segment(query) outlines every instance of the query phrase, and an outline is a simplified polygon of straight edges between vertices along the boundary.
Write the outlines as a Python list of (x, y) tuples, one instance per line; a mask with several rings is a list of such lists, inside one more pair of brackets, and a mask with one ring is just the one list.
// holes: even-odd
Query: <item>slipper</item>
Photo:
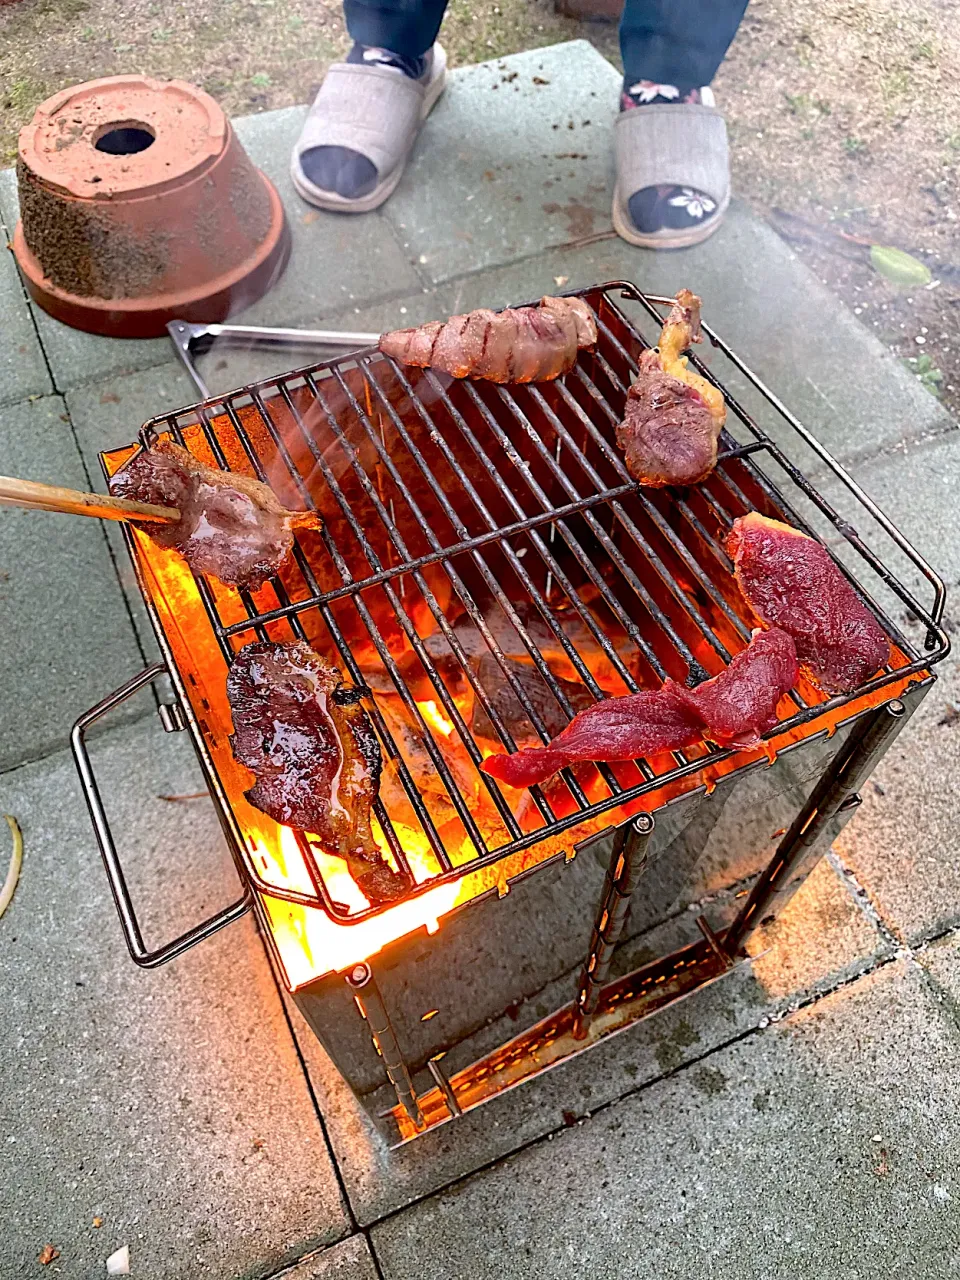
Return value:
[[(319, 208), (341, 212), (366, 212), (376, 209), (393, 193), (401, 178), (408, 158), (422, 124), (443, 91), (446, 81), (446, 56), (442, 47), (435, 43), (429, 71), (422, 80), (414, 80), (395, 69), (376, 64), (335, 63), (329, 68), (294, 149), (291, 170), (293, 185), (304, 200)], [(305, 151), (322, 146), (341, 146), (367, 157), (376, 169), (379, 179), (376, 187), (366, 195), (352, 199), (316, 186), (304, 173), (300, 159)]]
[[(703, 242), (717, 229), (730, 202), (729, 150), (725, 120), (714, 107), (694, 103), (646, 105), (621, 112), (615, 124), (615, 140), (617, 177), (613, 201), (612, 219), (615, 230), (627, 242), (640, 247), (655, 249), (677, 249)], [(703, 193), (716, 204), (716, 211), (701, 224), (681, 229), (663, 227), (653, 232), (641, 232), (632, 222), (629, 211), (629, 198), (638, 191), (657, 186), (673, 186)]]

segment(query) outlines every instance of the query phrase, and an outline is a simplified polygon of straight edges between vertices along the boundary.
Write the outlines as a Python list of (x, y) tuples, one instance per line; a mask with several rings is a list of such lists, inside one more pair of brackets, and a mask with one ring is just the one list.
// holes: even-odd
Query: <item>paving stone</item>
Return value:
[(945, 937), (940, 938), (919, 950), (916, 957), (923, 968), (933, 979), (938, 988), (945, 1014), (952, 1017), (960, 1026), (960, 934), (952, 932)]
[(960, 702), (960, 670), (954, 662), (941, 669), (941, 679), (927, 695), (914, 717), (884, 758), (863, 792), (864, 800), (856, 820), (842, 834), (835, 847), (869, 893), (885, 921), (904, 938), (916, 943), (960, 922), (960, 846), (956, 818), (956, 781), (960, 767), (960, 737), (955, 708)]
[(49, 394), (53, 388), (13, 256), (0, 234), (0, 311), (4, 317), (0, 331), (0, 405), (25, 400), (30, 396)]
[[(737, 1037), (809, 992), (827, 989), (861, 971), (877, 954), (881, 943), (827, 864), (821, 864), (772, 928), (755, 938), (758, 951), (767, 951), (752, 967), (740, 969), (615, 1039), (394, 1152), (340, 1076), (295, 1007), (288, 1001), (288, 1011), (327, 1125), (327, 1130), (355, 1215), (366, 1225), (563, 1125), (565, 1115), (587, 1113)], [(632, 942), (620, 968), (631, 968), (696, 936), (692, 912)], [(571, 974), (539, 993), (532, 1005), (538, 1017), (570, 999), (576, 974)], [(478, 1055), (515, 1034), (523, 1023), (504, 1019), (474, 1041)], [(453, 1053), (448, 1060), (456, 1070), (462, 1064)], [(390, 1104), (385, 1092), (375, 1105)]]
[[(0, 649), (0, 770), (64, 746), (74, 719), (144, 665), (123, 599), (103, 531), (98, 521), (69, 516), (7, 508), (0, 517), (0, 604), (4, 619), (4, 642)], [(6, 408), (0, 416), (0, 473), (85, 490), (86, 478), (60, 397), (47, 398)]]
[[(630, 280), (648, 293), (671, 296), (681, 287), (690, 287), (704, 298), (704, 318), (803, 423), (839, 458), (862, 460), (897, 442), (949, 430), (956, 423), (858, 320), (834, 298), (769, 227), (736, 200), (713, 238), (681, 254), (658, 254), (634, 248), (615, 238), (579, 248), (549, 251), (510, 265), (448, 281), (437, 289), (435, 316), (535, 299), (547, 292), (585, 287), (617, 279)], [(824, 466), (748, 384), (721, 352), (704, 343), (697, 353), (801, 467), (812, 474)], [(656, 340), (657, 329), (634, 303), (620, 304), (651, 342)]]
[[(22, 877), (0, 932), (0, 1127), (0, 1176), (4, 1197), (0, 1275), (8, 1280), (33, 1273), (40, 1248), (49, 1241), (62, 1252), (55, 1274), (85, 1280), (104, 1275), (104, 1258), (126, 1243), (131, 1251), (132, 1274), (155, 1280), (261, 1275), (347, 1233), (349, 1229), (328, 1150), (300, 1068), (264, 952), (249, 916), (160, 970), (142, 971), (126, 953), (71, 757), (65, 753), (0, 776), (0, 810), (18, 817), (25, 846)], [(92, 746), (94, 765), (148, 945), (165, 942), (238, 896), (237, 878), (208, 800), (167, 802), (159, 797), (203, 790), (197, 762), (185, 735), (165, 735), (153, 720), (101, 736)]]
[(11, 240), (18, 216), (18, 201), (16, 177), (14, 168), (0, 169), (0, 219)]
[(355, 1235), (332, 1246), (305, 1260), (290, 1270), (283, 1273), (284, 1280), (378, 1280), (378, 1273), (375, 1267), (366, 1238), (361, 1235)]
[(478, 1279), (540, 1275), (611, 1280), (640, 1274), (675, 1280), (687, 1277), (804, 1280), (817, 1275), (879, 1280), (898, 1273), (942, 1280), (955, 1274), (960, 1231), (954, 1206), (960, 1191), (956, 1028), (944, 1021), (915, 971), (894, 964), (760, 1034), (754, 1035), (444, 1193), (372, 1228), (373, 1244), (386, 1280), (468, 1274)]
[(617, 105), (620, 76), (586, 41), (575, 41), (458, 69), (421, 134), (401, 183), (384, 210), (420, 270), (433, 282), (515, 259), (610, 228), (614, 165), (609, 132)]
[[(885, 920), (907, 939), (920, 940), (960, 920), (960, 878), (954, 795), (960, 755), (960, 732), (954, 719), (960, 691), (955, 654), (937, 669), (939, 679), (864, 791), (864, 806), (838, 842), (838, 850), (870, 893)], [(957, 498), (960, 481), (960, 434), (954, 433), (853, 469), (855, 478), (947, 582), (946, 627), (955, 630), (956, 605), (953, 599), (960, 576), (960, 509)], [(854, 515), (854, 506), (835, 484), (828, 495), (928, 608), (932, 601), (932, 589), (895, 550), (886, 535), (869, 531), (870, 519)], [(923, 628), (889, 592), (876, 592), (879, 599), (922, 652)]]
[(349, 305), (362, 306), (384, 296), (412, 292), (420, 287), (420, 279), (392, 229), (381, 213), (345, 216), (317, 210), (303, 202), (294, 189), (289, 174), (290, 155), (306, 114), (305, 105), (244, 117), (233, 122), (238, 135), (252, 160), (276, 186), (287, 214), (292, 237), (291, 259), (282, 277), (266, 296), (245, 309), (240, 307), (232, 318), (236, 323), (288, 326), (307, 315), (328, 315)]
[(151, 367), (169, 360), (171, 347), (167, 338), (135, 339), (104, 337), (74, 329), (53, 318), (34, 303), (29, 304), (58, 390), (62, 391), (87, 382), (94, 382), (123, 373)]

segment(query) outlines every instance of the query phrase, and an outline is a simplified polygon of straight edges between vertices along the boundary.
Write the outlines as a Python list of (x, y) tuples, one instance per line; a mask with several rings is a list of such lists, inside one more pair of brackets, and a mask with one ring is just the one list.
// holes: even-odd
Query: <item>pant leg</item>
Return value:
[(641, 80), (692, 87), (710, 85), (737, 31), (749, 0), (626, 0), (620, 27), (620, 44), (627, 87)]
[(431, 48), (436, 38), (447, 4), (447, 0), (344, 0), (344, 11), (347, 29), (353, 40), (362, 44), (386, 48), (406, 58), (417, 58)]

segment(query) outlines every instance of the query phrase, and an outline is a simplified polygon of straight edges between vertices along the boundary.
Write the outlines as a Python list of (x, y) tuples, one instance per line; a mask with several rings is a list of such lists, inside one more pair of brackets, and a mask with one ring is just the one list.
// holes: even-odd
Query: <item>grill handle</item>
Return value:
[(243, 897), (165, 945), (153, 950), (146, 947), (118, 855), (85, 742), (86, 733), (92, 725), (146, 685), (168, 673), (164, 663), (157, 663), (140, 672), (80, 717), (71, 730), (71, 745), (102, 858), (129, 952), (134, 961), (142, 968), (154, 968), (181, 955), (190, 948), (246, 914), (253, 905), (252, 888), (247, 884)]

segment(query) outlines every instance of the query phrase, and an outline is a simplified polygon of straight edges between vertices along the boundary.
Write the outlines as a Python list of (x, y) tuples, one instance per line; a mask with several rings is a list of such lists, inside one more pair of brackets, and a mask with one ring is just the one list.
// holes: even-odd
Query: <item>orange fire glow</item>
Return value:
[[(441, 885), (419, 897), (395, 905), (390, 910), (354, 925), (338, 925), (324, 911), (268, 897), (262, 898), (291, 986), (297, 987), (330, 970), (341, 971), (373, 955), (389, 943), (422, 927), (433, 933), (439, 928), (439, 920), (459, 902), (463, 882), (459, 880)], [(332, 897), (357, 911), (370, 905), (348, 873), (342, 859), (316, 851), (317, 860)], [(395, 822), (394, 826), (418, 884), (436, 874), (436, 862), (424, 835)], [(286, 866), (302, 865), (302, 855), (292, 830), (280, 827), (279, 839)]]
[(431, 699), (416, 704), (427, 724), (445, 737), (449, 737), (453, 734), (455, 726), (444, 714), (435, 700)]
[[(643, 810), (648, 812), (701, 785), (711, 791), (726, 774), (766, 757), (771, 763), (785, 746), (817, 732), (900, 693), (905, 683), (894, 683), (845, 707), (842, 711), (795, 728), (751, 752), (742, 752), (609, 810), (479, 869), (472, 866), (478, 854), (457, 816), (437, 805), (437, 825), (459, 877), (356, 924), (339, 924), (320, 907), (294, 904), (261, 888), (264, 882), (280, 892), (314, 893), (311, 877), (296, 836), (251, 806), (244, 796), (252, 776), (235, 761), (229, 746), (232, 723), (225, 687), (226, 667), (193, 577), (179, 555), (134, 531), (135, 558), (177, 671), (182, 677), (184, 695), (199, 728), (219, 788), (235, 820), (246, 861), (262, 882), (257, 891), (291, 989), (333, 972), (342, 971), (418, 929), (437, 930), (441, 918), (465, 902), (493, 889), (505, 895), (513, 878), (562, 853), (569, 858), (580, 841)], [(421, 716), (457, 777), (474, 780), (474, 793), (462, 792), (491, 850), (510, 838), (484, 788), (453, 724), (435, 699), (417, 703)], [(403, 794), (398, 788), (397, 805), (388, 811), (418, 884), (436, 877), (439, 869), (425, 834), (403, 821), (417, 819), (402, 808)], [(316, 859), (331, 897), (353, 914), (369, 905), (340, 858), (315, 850)], [(544, 822), (526, 792), (503, 791), (523, 831), (533, 831)], [(247, 616), (236, 592), (217, 586), (217, 604), (224, 622), (239, 621)], [(641, 779), (633, 765), (614, 766), (622, 786), (633, 786)], [(559, 789), (551, 800), (559, 817), (573, 810), (573, 799)], [(293, 637), (287, 622), (267, 623), (269, 637), (280, 642)], [(582, 784), (590, 800), (601, 800), (607, 792), (599, 776)], [(264, 586), (260, 607), (270, 609), (279, 603)], [(458, 699), (458, 709), (469, 723), (470, 706)], [(115, 470), (129, 450), (109, 456)], [(672, 767), (668, 757), (654, 767), (659, 774)], [(374, 833), (385, 852), (387, 844), (374, 823)], [(429, 768), (422, 789), (430, 785)], [(492, 748), (481, 742), (484, 756)]]

